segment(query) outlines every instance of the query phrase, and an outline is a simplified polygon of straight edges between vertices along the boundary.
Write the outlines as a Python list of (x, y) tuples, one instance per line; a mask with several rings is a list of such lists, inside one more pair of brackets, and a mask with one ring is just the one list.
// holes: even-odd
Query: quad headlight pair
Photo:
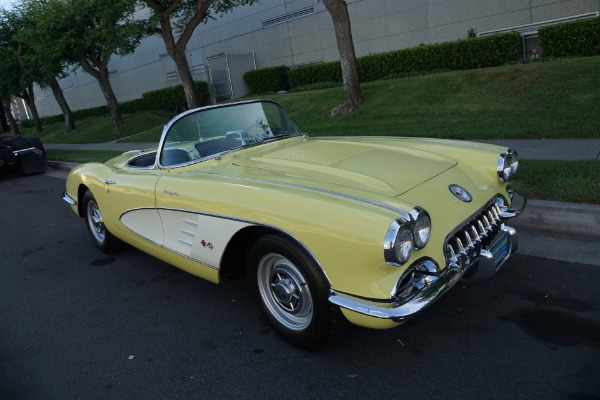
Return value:
[(394, 221), (390, 226), (386, 235), (384, 246), (384, 256), (387, 263), (393, 266), (398, 266), (402, 265), (408, 261), (411, 255), (413, 250), (419, 250), (425, 247), (428, 242), (431, 235), (431, 220), (429, 214), (424, 210), (417, 206), (408, 214)]
[(513, 179), (516, 175), (518, 167), (518, 157), (516, 151), (508, 149), (510, 150), (502, 153), (499, 158), (497, 164), (497, 172), (499, 179), (501, 183), (505, 183)]

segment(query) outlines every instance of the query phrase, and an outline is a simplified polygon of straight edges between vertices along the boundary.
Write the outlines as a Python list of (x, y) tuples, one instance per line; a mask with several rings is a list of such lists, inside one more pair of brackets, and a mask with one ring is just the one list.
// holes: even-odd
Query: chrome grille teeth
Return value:
[(480, 239), (484, 239), (486, 236), (486, 231), (484, 226), (483, 225), (482, 221), (478, 219), (477, 222), (477, 223), (479, 230), (479, 235)]
[(456, 246), (456, 247), (455, 251), (457, 260), (459, 264), (463, 269), (467, 267), (470, 263), (469, 255), (465, 249), (465, 248), (462, 242), (459, 238), (455, 236), (454, 238)]
[(469, 259), (473, 259), (477, 256), (478, 252), (479, 251), (477, 242), (478, 238), (477, 235), (472, 238), (470, 233), (468, 227), (464, 227), (466, 228), (462, 231), (464, 234), (466, 245), (465, 250), (469, 258)]
[(447, 247), (447, 252), (448, 262), (451, 266), (452, 264), (457, 265), (458, 260), (456, 254), (452, 246), (453, 245), (447, 244), (446, 249)]
[(470, 228), (471, 234), (475, 239), (476, 244), (477, 244), (481, 243), (481, 239), (479, 234), (478, 233), (477, 229), (474, 225), (470, 225), (469, 224), (468, 229)]
[(465, 250), (468, 252), (471, 248), (475, 247), (473, 245), (473, 242), (471, 238), (468, 230), (465, 230), (463, 231), (466, 245)]
[(488, 219), (487, 216), (483, 215), (482, 218), (486, 233), (486, 234), (492, 230), (492, 228)]
[(497, 203), (492, 208), (492, 212), (494, 216), (495, 219), (499, 222), (501, 222), (500, 218), (500, 214)]
[(489, 220), (490, 224), (492, 228), (496, 226), (497, 223), (491, 210), (488, 210), (487, 213), (486, 213)]
[(456, 233), (453, 237), (449, 238), (446, 247), (446, 255), (449, 265), (454, 265), (466, 270), (470, 265), (476, 261), (479, 256), (481, 250), (487, 248), (498, 234), (503, 224), (503, 220), (501, 210), (498, 203), (495, 201), (477, 216)]
[(476, 257), (479, 253), (481, 249), (481, 244), (482, 242), (480, 237), (475, 226), (473, 225), (469, 225), (466, 227), (467, 231), (470, 231), (470, 236), (472, 236), (473, 240), (473, 251), (472, 258)]

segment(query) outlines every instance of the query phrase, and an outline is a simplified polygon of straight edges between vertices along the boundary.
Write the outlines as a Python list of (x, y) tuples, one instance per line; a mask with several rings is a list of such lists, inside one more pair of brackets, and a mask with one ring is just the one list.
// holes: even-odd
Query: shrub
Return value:
[(565, 23), (544, 27), (539, 30), (539, 36), (542, 49), (542, 57), (591, 56), (600, 55), (600, 17), (594, 18)]
[(93, 108), (83, 109), (72, 111), (73, 117), (75, 120), (79, 120), (90, 117), (102, 116), (110, 113), (107, 105), (102, 106), (95, 107)]
[[(166, 110), (174, 112), (179, 112), (187, 109), (187, 103), (184, 90), (182, 84), (143, 93), (143, 102), (147, 110)], [(200, 81), (195, 82), (195, 89), (200, 99), (202, 105), (208, 104), (210, 99), (208, 86), (206, 82)]]
[[(426, 45), (396, 51), (374, 54), (358, 58), (357, 62), (361, 81), (366, 82), (404, 74), (419, 73), (437, 70), (460, 70), (495, 66), (502, 65), (516, 59), (520, 40), (518, 33), (494, 35), (481, 38), (460, 40), (438, 44)], [(300, 67), (289, 71), (289, 79), (292, 87), (304, 86), (319, 82), (342, 82), (340, 63), (338, 61)]]
[(340, 62), (338, 61), (303, 66), (289, 70), (288, 74), (290, 85), (294, 88), (308, 85), (320, 82), (342, 82), (342, 78)]
[(129, 101), (121, 102), (119, 104), (120, 111), (124, 114), (129, 114), (138, 112), (143, 111), (147, 109), (146, 106), (145, 102), (143, 98), (137, 98), (139, 99), (134, 99)]
[(286, 66), (275, 66), (277, 67), (272, 67), (254, 70), (246, 72), (243, 77), (249, 88), (249, 93), (253, 94), (269, 92), (275, 92), (289, 89), (288, 75)]
[(58, 115), (49, 116), (41, 118), (42, 125), (47, 125), (56, 123), (60, 122), (64, 122), (64, 117), (63, 113)]

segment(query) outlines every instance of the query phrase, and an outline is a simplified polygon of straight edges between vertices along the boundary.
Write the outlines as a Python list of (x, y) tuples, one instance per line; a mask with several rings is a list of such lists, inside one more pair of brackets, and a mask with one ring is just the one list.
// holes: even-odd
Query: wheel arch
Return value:
[(78, 214), (80, 217), (84, 217), (84, 208), (83, 199), (86, 192), (90, 190), (85, 184), (81, 184), (78, 186), (77, 193), (77, 208)]
[(331, 282), (316, 256), (298, 239), (289, 233), (273, 227), (252, 225), (241, 229), (231, 238), (227, 245), (221, 260), (221, 265), (219, 269), (220, 277), (244, 275), (246, 270), (247, 260), (250, 251), (256, 240), (263, 236), (270, 234), (278, 235), (286, 238), (296, 243), (304, 251), (306, 256), (311, 258), (319, 267), (327, 279), (331, 287)]

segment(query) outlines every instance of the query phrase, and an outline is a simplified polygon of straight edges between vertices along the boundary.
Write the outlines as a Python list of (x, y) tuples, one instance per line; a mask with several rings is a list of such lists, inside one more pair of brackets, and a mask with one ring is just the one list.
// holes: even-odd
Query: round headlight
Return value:
[(406, 212), (403, 217), (392, 222), (386, 234), (384, 248), (384, 258), (387, 263), (392, 266), (399, 266), (407, 262), (411, 255), (413, 248), (413, 234), (411, 218)]
[(421, 209), (416, 218), (414, 225), (414, 241), (415, 249), (419, 250), (425, 247), (429, 240), (431, 235), (431, 220), (429, 214)]
[(412, 252), (413, 244), (413, 238), (412, 233), (409, 227), (404, 225), (399, 228), (397, 233), (394, 245), (395, 258), (399, 264), (403, 264), (407, 262)]

